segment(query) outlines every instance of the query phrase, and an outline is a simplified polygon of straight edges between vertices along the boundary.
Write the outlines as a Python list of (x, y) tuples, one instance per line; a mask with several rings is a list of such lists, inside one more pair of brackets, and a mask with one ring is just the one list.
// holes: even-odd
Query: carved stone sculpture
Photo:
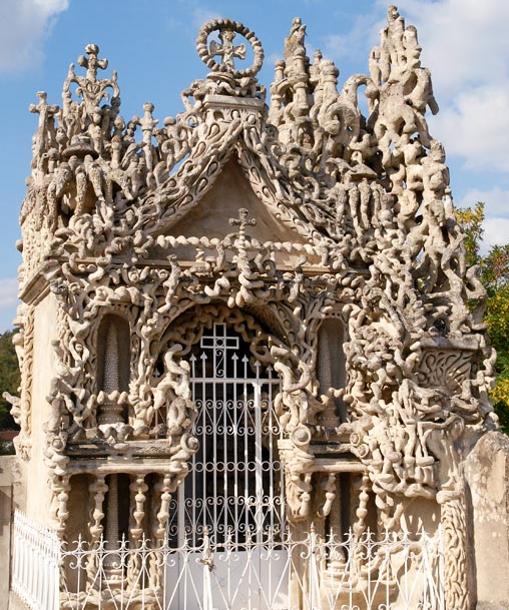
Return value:
[[(494, 355), (478, 317), (484, 295), (475, 273), (466, 267), (463, 235), (454, 218), (444, 148), (430, 135), (424, 113), (438, 111), (428, 70), (421, 66), (417, 34), (391, 6), (381, 40), (369, 57), (369, 74), (355, 75), (337, 88), (338, 68), (318, 52), (311, 61), (305, 47), (306, 26), (296, 18), (284, 45), (284, 59), (277, 62), (268, 109), (264, 89), (255, 78), (264, 58), (259, 39), (244, 25), (225, 19), (210, 20), (200, 31), (196, 48), (211, 73), (182, 92), (184, 111), (175, 117), (155, 118), (155, 106), (147, 101), (139, 118), (122, 118), (117, 75), (101, 79), (98, 71), (108, 68), (96, 45), (88, 45), (78, 63), (87, 73), (78, 76), (72, 63), (64, 84), (61, 107), (48, 105), (44, 92), (29, 110), (39, 113), (31, 175), (21, 213), (23, 264), (19, 275), (23, 304), (19, 314), (17, 344), (22, 372), (21, 397), (13, 400), (13, 412), (22, 429), (17, 445), (19, 459), (44, 460), (60, 532), (71, 526), (66, 503), (82, 476), (88, 476), (89, 539), (95, 545), (104, 529), (105, 512), (117, 510), (111, 488), (120, 489), (123, 474), (129, 476), (130, 520), (125, 533), (138, 544), (143, 532), (162, 545), (171, 515), (171, 502), (200, 444), (195, 432), (197, 408), (191, 378), (191, 358), (205, 331), (220, 323), (234, 330), (249, 347), (246, 359), (275, 371), (280, 383), (274, 405), (282, 435), (277, 449), (284, 473), (286, 519), (299, 532), (315, 519), (339, 532), (341, 494), (352, 494), (350, 524), (356, 537), (366, 530), (372, 509), (375, 526), (398, 533), (419, 499), (435, 508), (445, 527), (447, 604), (456, 610), (467, 609), (466, 499), (460, 464), (482, 433), (498, 426), (487, 397), (493, 374)], [(319, 332), (324, 319), (340, 323), (344, 342), (328, 348), (344, 365), (344, 387), (319, 386)], [(41, 337), (44, 314), (52, 319), (51, 384), (31, 383), (42, 350), (34, 349), (34, 334)], [(49, 415), (43, 436), (44, 458), (31, 452), (35, 408)], [(45, 389), (46, 403), (34, 405), (33, 390)], [(240, 68), (250, 44), (254, 64)], [(105, 359), (103, 388), (98, 386), (101, 359)], [(119, 535), (117, 515), (105, 520)], [(342, 558), (335, 558), (332, 572), (339, 572)], [(112, 319), (108, 330), (100, 323)]]

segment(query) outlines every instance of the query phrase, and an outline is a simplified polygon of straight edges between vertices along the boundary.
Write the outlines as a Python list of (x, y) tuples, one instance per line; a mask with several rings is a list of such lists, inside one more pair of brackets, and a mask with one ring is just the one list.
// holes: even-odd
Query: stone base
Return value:
[[(28, 610), (28, 606), (13, 592), (11, 591), (8, 598), (8, 606), (5, 606), (5, 610)], [(0, 609), (4, 610), (4, 605), (3, 607), (0, 602)]]

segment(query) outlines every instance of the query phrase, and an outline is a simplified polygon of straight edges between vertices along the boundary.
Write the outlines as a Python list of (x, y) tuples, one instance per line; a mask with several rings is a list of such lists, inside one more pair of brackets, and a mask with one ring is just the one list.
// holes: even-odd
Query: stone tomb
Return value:
[[(45, 583), (55, 582), (56, 607), (108, 607), (115, 598), (122, 608), (302, 607), (355, 608), (509, 608), (507, 440), (500, 432), (487, 396), (493, 377), (494, 351), (487, 345), (482, 316), (484, 293), (475, 268), (466, 268), (462, 231), (455, 221), (444, 148), (428, 131), (426, 111), (438, 112), (429, 70), (421, 65), (417, 32), (390, 6), (379, 45), (370, 53), (368, 74), (354, 74), (338, 86), (339, 69), (318, 51), (309, 59), (305, 45), (306, 26), (297, 18), (293, 20), (268, 96), (256, 77), (264, 58), (259, 38), (243, 24), (226, 19), (209, 20), (200, 30), (196, 49), (210, 72), (182, 92), (183, 112), (159, 120), (150, 101), (129, 122), (122, 117), (117, 75), (100, 76), (108, 66), (93, 43), (68, 71), (60, 106), (49, 104), (43, 91), (29, 110), (37, 115), (31, 175), (21, 213), (22, 253), (16, 344), (22, 375), (19, 398), (10, 397), (21, 432), (16, 440), (17, 476), (12, 589), (33, 608), (45, 608), (29, 574), (47, 568)], [(217, 601), (223, 557), (240, 557), (259, 579), (257, 585), (243, 585), (243, 572), (235, 573), (243, 591), (228, 604)], [(182, 598), (178, 555), (199, 557), (185, 577), (198, 580), (202, 596)], [(59, 561), (36, 564), (22, 551), (36, 543)], [(262, 557), (285, 588), (276, 589), (259, 561)], [(72, 547), (85, 553), (81, 569), (72, 568)], [(252, 601), (255, 590), (275, 599)], [(417, 583), (415, 591), (405, 598), (408, 582)]]

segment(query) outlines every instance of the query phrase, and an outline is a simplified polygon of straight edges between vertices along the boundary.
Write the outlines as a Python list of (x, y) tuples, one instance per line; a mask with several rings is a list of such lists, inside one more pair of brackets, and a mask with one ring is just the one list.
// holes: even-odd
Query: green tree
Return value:
[(490, 394), (495, 410), (499, 417), (501, 425), (505, 432), (509, 434), (509, 244), (502, 246), (494, 246), (484, 256), (481, 252), (481, 244), (483, 235), (484, 203), (478, 202), (474, 207), (455, 211), (457, 219), (466, 233), (465, 242), (467, 261), (469, 265), (479, 264), (481, 280), (487, 292), (487, 298), (485, 319), (488, 333), (491, 344), (497, 351), (496, 369), (496, 384)]
[(13, 429), (17, 428), (10, 414), (10, 404), (3, 398), (2, 394), (6, 391), (14, 395), (18, 394), (18, 389), (20, 382), (20, 374), (18, 366), (18, 362), (12, 340), (14, 331), (8, 331), (0, 334), (0, 429)]

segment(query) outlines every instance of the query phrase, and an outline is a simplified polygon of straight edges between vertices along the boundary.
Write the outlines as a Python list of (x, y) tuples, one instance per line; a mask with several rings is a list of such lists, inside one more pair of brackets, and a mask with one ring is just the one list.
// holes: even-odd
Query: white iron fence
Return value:
[(28, 519), (23, 513), (16, 511), (14, 517), (13, 538), (12, 573), (11, 588), (25, 603), (30, 610), (59, 610), (59, 578), (61, 559), (61, 544), (56, 533)]
[(124, 540), (115, 547), (103, 540), (93, 547), (81, 539), (69, 546), (60, 544), (53, 533), (33, 526), (24, 516), (18, 514), (15, 521), (14, 542), (14, 563), (12, 588), (32, 610), (92, 610), (337, 610), (445, 610), (443, 587), (443, 562), (440, 533), (432, 537), (423, 532), (417, 536), (388, 534), (379, 539), (369, 532), (358, 538), (350, 534), (342, 540), (323, 539), (313, 531), (298, 540), (290, 535), (278, 536), (248, 534), (241, 545), (230, 535), (217, 544), (206, 530), (199, 544), (193, 546), (186, 542), (176, 549), (166, 545), (154, 549), (146, 538), (138, 542), (136, 547)]

